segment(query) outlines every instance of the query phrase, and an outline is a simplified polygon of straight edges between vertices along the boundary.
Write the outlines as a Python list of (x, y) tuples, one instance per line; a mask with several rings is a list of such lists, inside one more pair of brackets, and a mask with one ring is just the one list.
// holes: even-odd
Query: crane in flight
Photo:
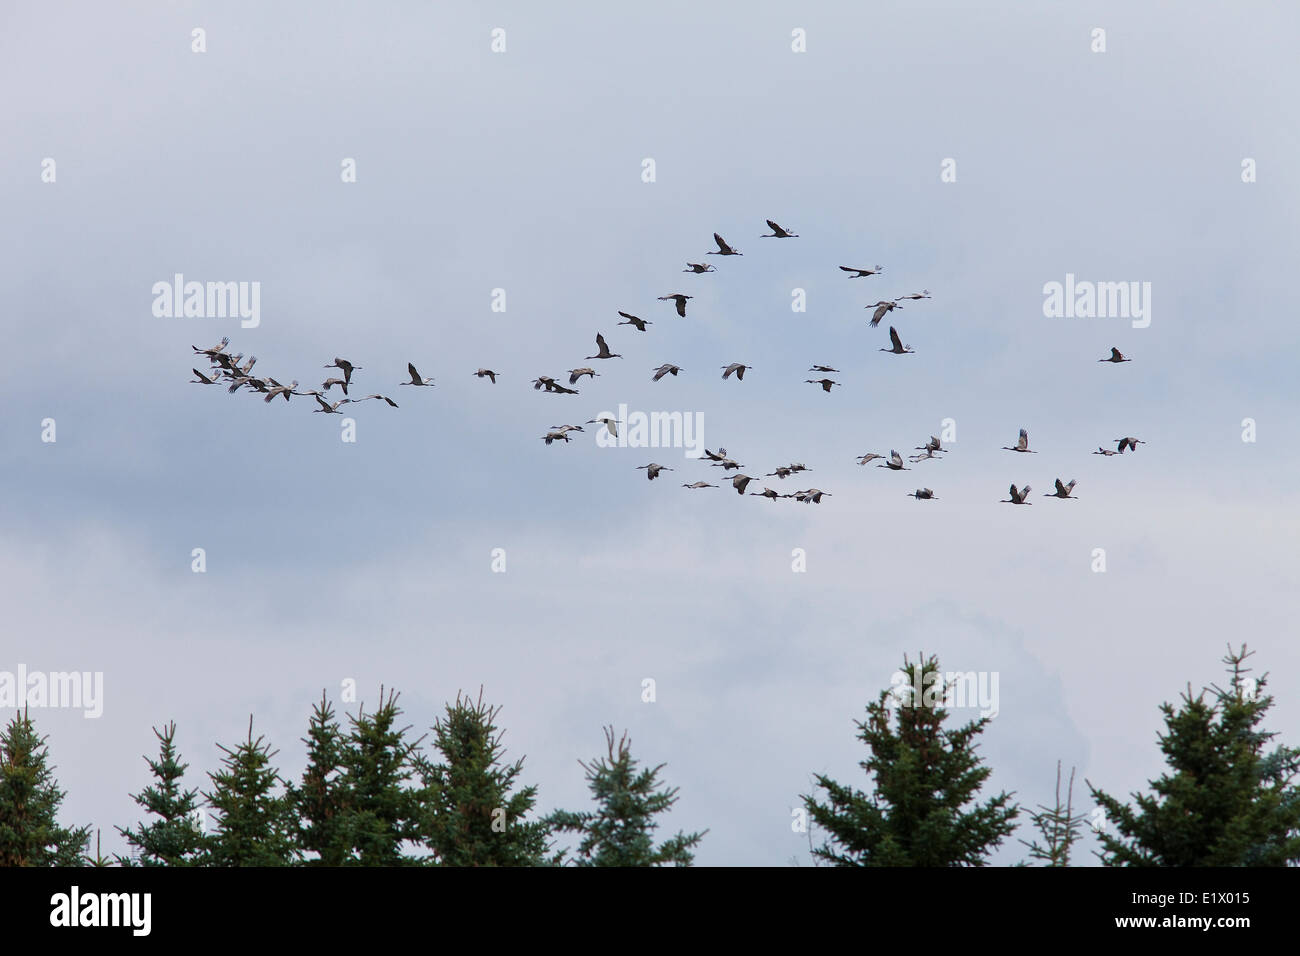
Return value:
[(618, 421), (607, 416), (603, 416), (598, 418), (590, 420), (585, 423), (603, 423), (610, 434), (614, 437), (618, 437)]
[(795, 238), (799, 236), (785, 229), (769, 218), (766, 222), (768, 226), (774, 231), (769, 234), (764, 234), (760, 237), (789, 238)]
[(875, 310), (869, 324), (872, 327), (876, 327), (884, 316), (889, 312), (902, 307), (896, 301), (890, 300), (883, 300), (871, 305), (863, 307)]
[(716, 231), (713, 236), (718, 247), (718, 251), (711, 251), (705, 254), (711, 254), (725, 256), (744, 255), (728, 244)]
[(740, 363), (732, 363), (726, 366), (721, 366), (724, 370), (722, 377), (725, 381), (734, 371), (738, 380), (743, 380), (744, 373), (753, 367)]
[(619, 310), (618, 314), (628, 320), (626, 321), (617, 323), (617, 325), (631, 325), (641, 332), (646, 332), (646, 326), (653, 323), (648, 320), (642, 319), (634, 315)]
[(351, 374), (355, 371), (363, 368), (359, 366), (355, 366), (348, 360), (336, 357), (332, 363), (323, 367), (326, 368), (338, 368), (343, 371), (345, 379), (350, 385)]
[(321, 387), (327, 395), (330, 388), (336, 386), (341, 387), (344, 395), (347, 396), (349, 384), (346, 380), (335, 377), (330, 377), (323, 382)]
[(804, 380), (808, 383), (820, 385), (823, 390), (828, 393), (832, 390), (832, 386), (840, 385), (842, 384), (827, 378), (823, 378), (819, 380)]
[(408, 372), (410, 377), (410, 381), (400, 383), (401, 385), (424, 386), (430, 387), (434, 386), (434, 378), (422, 378), (413, 363), (408, 363)]
[(320, 407), (312, 410), (317, 413), (342, 414), (339, 407), (352, 401), (347, 398), (340, 399), (332, 404), (326, 403), (321, 396), (317, 395), (315, 397)]
[(794, 492), (791, 496), (801, 502), (819, 504), (823, 495), (832, 497), (831, 493), (814, 488), (811, 488), (807, 490)]
[(905, 347), (901, 341), (895, 328), (891, 326), (889, 329), (891, 344), (892, 347), (888, 349), (883, 348), (879, 350), (895, 354), (910, 354), (915, 351), (909, 345)]
[(598, 333), (596, 337), (596, 341), (598, 348), (597, 355), (587, 356), (586, 359), (609, 359), (615, 357), (623, 357), (619, 354), (610, 352), (606, 342), (602, 334)]
[(290, 398), (290, 394), (294, 392), (298, 385), (297, 380), (292, 381), (290, 385), (286, 386), (279, 383), (272, 379), (268, 379), (272, 387), (268, 389), (264, 402), (269, 403), (277, 396), (282, 395), (287, 403)]
[(1018, 490), (1016, 484), (1010, 485), (1010, 499), (1002, 499), (1002, 503), (1025, 504), (1033, 504), (1027, 500), (1029, 494), (1031, 490), (1030, 486), (1026, 485), (1022, 491)]
[(540, 376), (532, 382), (534, 390), (539, 390), (544, 389), (548, 392), (567, 394), (578, 394), (578, 390), (565, 387), (554, 380), (554, 378), (547, 376)]
[(1023, 427), (1019, 432), (1019, 438), (1016, 446), (1002, 446), (1002, 450), (1010, 450), (1014, 452), (1027, 453), (1036, 453), (1028, 448), (1028, 433)]
[(206, 355), (213, 359), (218, 354), (223, 352), (229, 344), (230, 341), (228, 337), (223, 337), (221, 341), (215, 346), (204, 349), (192, 346), (193, 351), (197, 353)]
[(739, 495), (743, 495), (750, 481), (754, 480), (752, 477), (741, 474), (732, 477), (732, 485)]
[[(1044, 496), (1056, 497), (1061, 499), (1078, 500), (1071, 493), (1077, 482), (1072, 479), (1067, 485), (1062, 483), (1061, 478), (1055, 479), (1055, 491), (1047, 493)], [(1028, 488), (1026, 488), (1026, 493), (1028, 492)]]
[(677, 313), (682, 317), (686, 317), (686, 301), (693, 298), (693, 296), (682, 294), (671, 294), (663, 296), (657, 298), (661, 301), (667, 301), (672, 300), (675, 304)]

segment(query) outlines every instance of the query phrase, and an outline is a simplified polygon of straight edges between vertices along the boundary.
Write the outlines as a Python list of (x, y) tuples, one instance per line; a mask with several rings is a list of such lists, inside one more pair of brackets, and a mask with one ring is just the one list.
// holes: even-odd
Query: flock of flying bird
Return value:
[[(337, 369), (343, 376), (326, 378), (319, 388), (299, 391), (297, 379), (285, 385), (273, 378), (253, 375), (256, 356), (228, 355), (229, 337), (224, 337), (216, 346), (192, 351), (209, 359), (209, 371), (194, 370), (193, 384), (225, 385), (231, 395), (243, 389), (263, 396), (267, 404), (281, 396), (287, 403), (291, 396), (310, 396), (317, 404), (314, 413), (342, 414), (342, 406), (377, 400), (397, 409), (394, 399), (378, 393), (356, 398), (349, 396), (353, 373), (363, 368), (337, 356), (325, 369)], [(577, 385), (585, 375), (592, 380), (601, 374), (590, 366), (568, 369), (567, 387), (554, 376), (540, 375), (531, 382), (535, 390), (558, 394), (579, 394)], [(756, 478), (742, 473), (744, 466), (728, 456), (725, 447), (715, 452), (705, 449), (704, 456), (714, 466), (739, 473), (729, 478), (733, 489), (741, 496)], [(876, 328), (884, 316), (902, 307), (901, 302), (931, 299), (928, 289), (864, 306), (873, 310), (869, 325)], [(783, 494), (766, 487), (749, 495), (775, 500), (783, 497), (816, 504), (832, 493), (813, 488)], [(878, 467), (896, 471), (910, 470), (896, 450), (887, 456), (871, 452), (857, 458), (860, 466), (881, 458)], [(552, 425), (541, 438), (547, 445), (570, 441), (570, 433), (585, 431), (580, 424)], [(804, 380), (828, 393), (840, 383), (828, 377), (840, 371), (828, 365), (814, 364), (808, 370), (824, 377)], [(930, 460), (948, 452), (933, 435), (907, 460), (912, 463)], [(1100, 446), (1093, 454), (1113, 456), (1136, 450), (1142, 440), (1127, 436), (1116, 439), (1116, 451)], [(407, 363), (408, 380), (397, 383), (402, 386), (434, 387), (434, 378), (423, 377), (413, 363)], [(879, 350), (897, 355), (914, 354), (914, 348), (903, 344), (895, 327), (889, 326), (890, 347)], [(791, 463), (762, 476), (783, 480), (810, 469), (801, 463)], [(660, 301), (672, 302), (679, 317), (685, 318), (691, 294), (675, 293), (659, 297)], [(1065, 483), (1057, 477), (1054, 491), (1045, 496), (1074, 501), (1075, 480)], [(602, 333), (596, 333), (597, 352), (586, 361), (624, 357), (611, 351)], [(620, 310), (621, 323), (644, 333), (653, 322)], [(717, 249), (705, 254), (724, 257), (744, 255), (714, 232)], [(734, 373), (739, 382), (753, 366), (741, 362), (721, 366), (724, 381)], [(1002, 503), (1029, 504), (1030, 485), (1020, 489), (1012, 483), (1009, 498)], [(882, 273), (879, 265), (872, 268), (838, 267), (852, 278), (868, 278)], [(669, 375), (676, 377), (683, 368), (667, 362), (653, 370), (652, 381), (657, 382)], [(791, 239), (799, 237), (771, 220), (766, 221), (772, 233), (761, 234), (763, 238)], [(683, 272), (699, 276), (718, 271), (712, 264), (689, 262)], [(671, 468), (654, 462), (637, 467), (652, 481)], [(1028, 433), (1022, 427), (1017, 443), (1002, 450), (1030, 454)], [(602, 425), (617, 438), (619, 421), (603, 416), (584, 423)], [(939, 500), (931, 488), (921, 488), (906, 494), (918, 500)], [(471, 374), (495, 385), (498, 372), (480, 367)], [(1113, 347), (1110, 356), (1097, 361), (1116, 363), (1132, 361)], [(720, 487), (701, 480), (682, 485), (691, 490)], [(329, 402), (329, 391), (337, 386), (345, 397)]]

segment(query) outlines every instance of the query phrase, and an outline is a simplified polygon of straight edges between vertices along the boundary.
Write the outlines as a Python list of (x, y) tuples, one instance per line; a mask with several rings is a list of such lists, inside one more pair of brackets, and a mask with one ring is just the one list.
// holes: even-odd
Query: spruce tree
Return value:
[(1073, 787), (1075, 772), (1072, 767), (1064, 803), (1061, 798), (1061, 766), (1058, 760), (1054, 806), (1048, 807), (1040, 804), (1038, 811), (1030, 811), (1029, 816), (1043, 842), (1020, 840), (1029, 849), (1031, 859), (1039, 861), (1050, 867), (1069, 867), (1072, 847), (1080, 837), (1085, 815), (1073, 813)]
[(1300, 794), (1294, 781), (1300, 770), (1300, 751), (1284, 746), (1264, 750), (1276, 734), (1258, 729), (1274, 700), (1262, 693), (1268, 678), (1250, 679), (1244, 661), (1251, 655), (1244, 644), (1238, 653), (1229, 648), (1223, 660), (1232, 678), (1227, 690), (1212, 685), (1193, 696), (1189, 685), (1178, 708), (1167, 702), (1161, 705), (1166, 731), (1158, 739), (1169, 770), (1151, 783), (1152, 795), (1132, 793), (1133, 807), (1089, 785), (1094, 798), (1105, 811), (1107, 825), (1099, 835), (1103, 864), (1115, 866), (1280, 866), (1300, 864)]
[(323, 691), (322, 700), (313, 708), (306, 740), (308, 759), (300, 787), (290, 787), (290, 799), (296, 821), (296, 839), (299, 850), (316, 854), (316, 858), (306, 858), (306, 865), (341, 866), (352, 861), (352, 840), (349, 828), (351, 805), (343, 769), (343, 732)]
[(407, 740), (408, 727), (396, 728), (396, 720), (401, 714), (397, 693), (380, 690), (380, 707), (371, 715), (362, 706), (355, 717), (349, 716), (349, 732), (343, 732), (324, 693), (309, 721), (308, 764), (300, 786), (290, 788), (291, 801), (298, 821), (297, 840), (300, 850), (317, 854), (307, 865), (343, 866), (350, 865), (396, 866), (422, 862), (406, 850), (419, 839), (420, 795), (417, 787), (420, 740)]
[(350, 720), (351, 728), (341, 755), (347, 799), (347, 831), (357, 864), (372, 866), (393, 866), (413, 863), (417, 860), (403, 851), (408, 844), (419, 839), (420, 794), (410, 783), (416, 777), (419, 746), (424, 737), (409, 742), (406, 737), (409, 727), (397, 728), (396, 721), (401, 714), (396, 694), (391, 692), (385, 698), (382, 687), (380, 705), (373, 714), (366, 714), (363, 707)]
[(102, 852), (101, 843), (101, 830), (95, 829), (95, 851), (93, 855), (88, 852), (84, 854), (82, 863), (87, 867), (100, 868), (110, 867), (116, 865), (122, 865), (121, 857), (113, 858), (105, 856)]
[[(992, 850), (1012, 832), (1018, 809), (1005, 791), (981, 803), (975, 798), (991, 772), (976, 753), (976, 739), (991, 719), (987, 716), (958, 727), (944, 727), (949, 714), (943, 707), (948, 688), (936, 658), (922, 659), (920, 665), (903, 660), (910, 695), (901, 702), (886, 689), (867, 709), (867, 720), (854, 722), (871, 755), (859, 764), (873, 780), (870, 795), (818, 773), (815, 784), (827, 793), (825, 804), (806, 794), (802, 799), (813, 821), (829, 839), (813, 852), (817, 858), (842, 866), (983, 866)], [(914, 688), (923, 689), (917, 701)]]
[(529, 866), (546, 864), (548, 829), (542, 821), (524, 821), (536, 802), (537, 787), (530, 785), (514, 790), (523, 766), (523, 758), (506, 765), (496, 721), (500, 709), (483, 704), (481, 688), (476, 703), (458, 694), (455, 704), (447, 704), (446, 717), (435, 722), (433, 745), (443, 758), (436, 765), (423, 755), (416, 758), (422, 781), (420, 839), (432, 853), (431, 863), (454, 866)]
[[(202, 833), (194, 817), (199, 805), (197, 789), (182, 789), (181, 781), (189, 765), (181, 762), (175, 743), (176, 726), (174, 720), (160, 731), (156, 727), (152, 729), (159, 742), (159, 756), (157, 760), (144, 757), (156, 781), (132, 797), (137, 804), (156, 819), (147, 824), (140, 823), (133, 829), (116, 828), (138, 854), (138, 864), (145, 866), (181, 866), (193, 864), (202, 849)], [(132, 857), (119, 855), (117, 859), (120, 865), (129, 866), (136, 862)]]
[(78, 866), (89, 843), (90, 826), (68, 828), (60, 825), (57, 818), (65, 793), (59, 789), (48, 761), (49, 755), (46, 738), (38, 737), (25, 709), (21, 716), (15, 715), (0, 736), (0, 867), (17, 866)]
[(222, 760), (223, 770), (208, 774), (214, 788), (203, 795), (220, 816), (213, 833), (205, 837), (202, 864), (208, 866), (281, 866), (297, 862), (299, 855), (293, 840), (294, 823), (288, 797), (276, 792), (283, 781), (270, 762), (278, 752), (270, 751), (263, 737), (253, 738), (251, 715), (248, 738), (233, 749), (218, 745), (225, 755)]
[[(638, 761), (632, 757), (626, 732), (615, 744), (615, 732), (612, 726), (605, 729), (607, 756), (588, 763), (580, 762), (597, 806), (597, 810), (580, 812), (556, 811), (546, 821), (557, 831), (581, 834), (581, 839), (572, 858), (573, 865), (635, 867), (669, 865), (690, 866), (694, 858), (693, 850), (708, 831), (687, 834), (680, 832), (656, 847), (654, 839), (658, 815), (665, 813), (677, 802), (678, 787), (664, 788), (657, 777), (665, 764), (638, 770)], [(567, 861), (562, 851), (553, 861), (559, 865)]]

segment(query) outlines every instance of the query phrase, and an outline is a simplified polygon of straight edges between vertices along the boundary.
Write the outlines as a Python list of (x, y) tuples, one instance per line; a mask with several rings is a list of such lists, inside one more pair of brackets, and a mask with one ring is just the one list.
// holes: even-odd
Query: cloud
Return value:
[[(1184, 5), (1177, 20), (1114, 4), (1093, 11), (1108, 28), (1108, 53), (1088, 53), (1089, 24), (1043, 12), (996, 18), (957, 3), (884, 11), (749, 4), (744, 14), (672, 3), (644, 9), (507, 12), (335, 9), (325, 18), (242, 4), (204, 13), (210, 52), (189, 52), (190, 12), (146, 17), (89, 6), (14, 15), (25, 41), (0, 60), (0, 80), (42, 79), (0, 113), (8, 135), (0, 195), (15, 227), (0, 272), (9, 314), (1, 490), (8, 505), (0, 548), (8, 621), (0, 662), (105, 671), (105, 716), (42, 713), (73, 819), (129, 824), (155, 725), (174, 717), (195, 776), (254, 714), (293, 774), (311, 702), (349, 676), (372, 701), (380, 683), (400, 689), (412, 724), (427, 727), (457, 691), (485, 686), (547, 807), (586, 802), (578, 761), (599, 751), (603, 722), (629, 727), (637, 753), (682, 789), (672, 827), (712, 828), (698, 859), (709, 864), (781, 864), (808, 849), (789, 829), (789, 810), (816, 770), (859, 778), (852, 723), (908, 653), (937, 652), (946, 668), (1000, 672), (1001, 712), (984, 737), (994, 780), (1027, 804), (1048, 802), (1057, 758), (1112, 792), (1128, 792), (1159, 772), (1157, 704), (1217, 678), (1225, 643), (1247, 641), (1273, 676), (1272, 729), (1295, 736), (1293, 606), (1296, 452), (1283, 438), (1293, 415), (1296, 326), (1277, 306), (1296, 255), (1295, 146), (1258, 90), (1293, 85), (1294, 10), (1224, 24), (1209, 4)], [(593, 435), (549, 449), (536, 439), (551, 424), (580, 423), (623, 402), (631, 409), (700, 412), (708, 447), (723, 445), (756, 477), (796, 460), (813, 471), (762, 487), (827, 489), (821, 506), (679, 487), (722, 474), (671, 449), (598, 449)], [(194, 352), (226, 335), (267, 374), (314, 384), (339, 354), (363, 366), (357, 385), (398, 400), (355, 407), (356, 443), (341, 442), (338, 417), (186, 383)], [(1066, 275), (1153, 283), (1153, 323), (1043, 319), (1041, 287)], [(151, 316), (151, 285), (178, 272), (198, 280), (262, 282), (262, 325)], [(952, 453), (901, 475), (853, 464), (855, 455), (918, 446), (949, 417), (957, 423)], [(621, 354), (575, 397), (537, 394), (527, 382), (581, 364), (599, 330)], [(935, 294), (890, 316), (916, 355), (884, 355), (863, 303), (923, 288)], [(745, 252), (704, 277), (679, 272), (709, 249), (716, 229)], [(830, 396), (802, 382), (814, 361), (842, 369)], [(1124, 433), (1149, 442), (1119, 459), (1089, 454)], [(1079, 479), (1077, 503), (1042, 498), (1054, 478)], [(1034, 486), (1032, 508), (1000, 507), (1010, 482)], [(401, 388), (408, 360), (438, 381), (435, 389)], [(769, 216), (801, 234), (788, 242), (757, 238)], [(695, 295), (686, 320), (655, 297), (680, 290)], [(620, 308), (654, 321), (645, 335), (616, 325)], [(884, 275), (849, 281), (836, 266), (878, 264)], [(1002, 452), (1024, 426), (1038, 455)], [(650, 483), (636, 467), (654, 459), (677, 469)], [(744, 382), (719, 378), (730, 361), (754, 363)], [(488, 30), (505, 24), (510, 50), (491, 54)], [(1253, 64), (1250, 74), (1204, 69), (1209, 59)], [(1135, 359), (1119, 367), (1096, 363), (1113, 344)], [(793, 26), (808, 30), (808, 54), (788, 52)], [(1239, 181), (1244, 156), (1259, 159), (1259, 182)], [(661, 362), (681, 364), (679, 378), (649, 381)], [(39, 182), (42, 158), (58, 161), (57, 184)], [(938, 180), (945, 157), (957, 159), (957, 183)], [(791, 312), (791, 289), (807, 290), (808, 312)], [(939, 502), (906, 500), (917, 486), (934, 487)], [(491, 572), (492, 548), (506, 549), (507, 573)], [(56, 419), (58, 442), (39, 441), (44, 418)], [(1258, 442), (1240, 441), (1245, 417), (1258, 421)], [(471, 376), (481, 365), (501, 372), (497, 386)], [(356, 184), (338, 178), (346, 157), (357, 160)], [(643, 158), (656, 159), (657, 182), (640, 181)], [(189, 571), (196, 547), (206, 549), (207, 573)], [(657, 702), (640, 702), (644, 678), (656, 679)], [(490, 311), (495, 288), (507, 289), (507, 312)]]

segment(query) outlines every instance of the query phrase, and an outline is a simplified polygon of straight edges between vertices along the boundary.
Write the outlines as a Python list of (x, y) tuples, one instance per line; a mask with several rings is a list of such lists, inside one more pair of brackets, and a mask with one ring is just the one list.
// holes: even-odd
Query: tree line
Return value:
[[(678, 790), (662, 781), (664, 764), (646, 766), (632, 754), (628, 736), (606, 727), (604, 753), (582, 764), (592, 800), (588, 809), (536, 814), (538, 787), (523, 782), (523, 760), (506, 761), (498, 708), (461, 694), (420, 738), (402, 724), (397, 692), (381, 692), (378, 707), (339, 718), (325, 694), (312, 710), (305, 739), (307, 764), (300, 780), (285, 780), (273, 763), (278, 752), (252, 730), (234, 747), (221, 746), (220, 768), (207, 773), (208, 789), (186, 789), (174, 721), (155, 729), (157, 758), (145, 757), (153, 780), (133, 797), (143, 819), (119, 830), (130, 852), (104, 857), (88, 826), (66, 826), (57, 819), (64, 796), (54, 776), (47, 744), (24, 710), (0, 734), (0, 866), (690, 866), (707, 831), (679, 832), (659, 841), (660, 818), (678, 801)], [(868, 790), (815, 773), (813, 792), (801, 797), (814, 864), (844, 866), (981, 866), (1019, 826), (1028, 830), (1026, 865), (1069, 866), (1087, 826), (1097, 834), (1099, 860), (1107, 866), (1282, 866), (1300, 863), (1300, 750), (1273, 743), (1276, 735), (1260, 727), (1274, 699), (1263, 692), (1268, 677), (1248, 678), (1246, 645), (1223, 658), (1232, 680), (1160, 705), (1166, 730), (1157, 737), (1166, 771), (1128, 803), (1086, 783), (1095, 807), (1089, 815), (1075, 812), (1073, 770), (1063, 795), (1058, 763), (1054, 803), (1027, 810), (1013, 801), (1013, 793), (982, 794), (992, 769), (976, 751), (991, 716), (957, 725), (943, 705), (947, 688), (936, 656), (903, 662), (907, 684), (882, 691), (855, 725), (868, 754), (861, 764)], [(204, 807), (215, 817), (210, 830), (199, 822)]]

